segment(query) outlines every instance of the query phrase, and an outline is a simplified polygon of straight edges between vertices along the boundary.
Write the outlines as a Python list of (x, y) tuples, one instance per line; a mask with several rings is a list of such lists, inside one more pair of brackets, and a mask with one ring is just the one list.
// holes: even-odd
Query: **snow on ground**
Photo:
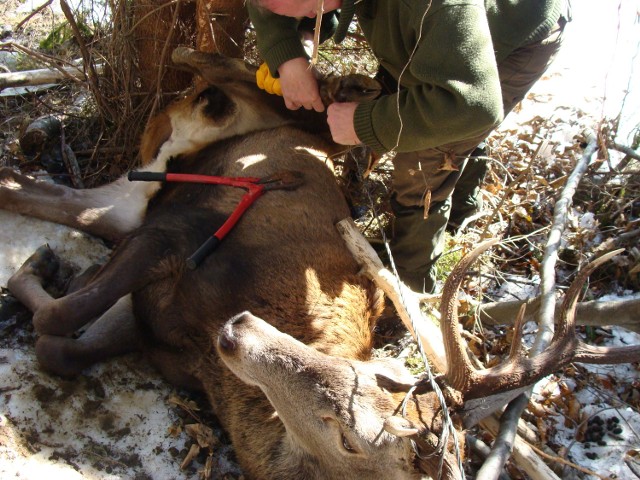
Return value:
[[(23, 330), (24, 325), (3, 315), (0, 324), (0, 472), (0, 478), (10, 478), (63, 480), (81, 478), (100, 479), (167, 479), (180, 477), (179, 466), (185, 454), (186, 438), (173, 438), (168, 435), (169, 428), (179, 420), (167, 402), (172, 390), (152, 368), (135, 355), (92, 368), (74, 382), (47, 375), (39, 369), (34, 354), (32, 332)], [(0, 210), (0, 285), (6, 286), (8, 277), (43, 243), (48, 243), (56, 253), (84, 268), (106, 259), (109, 251), (101, 242), (68, 228), (6, 212)]]

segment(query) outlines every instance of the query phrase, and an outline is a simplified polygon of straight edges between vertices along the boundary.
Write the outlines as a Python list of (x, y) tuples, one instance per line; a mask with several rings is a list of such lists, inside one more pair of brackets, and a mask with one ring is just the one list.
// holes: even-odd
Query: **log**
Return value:
[(446, 356), (441, 332), (439, 327), (421, 313), (418, 295), (405, 285), (383, 265), (378, 255), (358, 229), (351, 217), (338, 222), (337, 227), (353, 256), (363, 268), (365, 274), (369, 276), (383, 290), (385, 294), (393, 303), (401, 320), (415, 339), (419, 337), (426, 355), (438, 371), (446, 373)]
[[(628, 300), (606, 301), (592, 301), (579, 303), (577, 307), (576, 321), (577, 325), (596, 326), (608, 326), (613, 325), (620, 326), (640, 334), (640, 298), (633, 298)], [(477, 312), (479, 320), (484, 324), (493, 325), (508, 325), (512, 324), (521, 305), (526, 303), (525, 321), (534, 320), (540, 307), (540, 296), (523, 301), (517, 300), (488, 303), (479, 305)], [(556, 303), (555, 316), (556, 322), (560, 316), (562, 299)]]
[[(61, 67), (58, 69), (41, 69), (17, 72), (3, 73), (0, 74), (0, 92), (5, 88), (16, 87), (32, 86), (50, 84), (56, 84), (66, 80), (85, 81), (86, 77), (81, 67)], [(101, 66), (96, 66), (96, 69), (100, 74), (102, 70)]]
[(41, 153), (45, 150), (50, 149), (53, 144), (59, 145), (62, 131), (62, 125), (60, 119), (55, 116), (49, 115), (38, 118), (28, 125), (23, 134), (19, 139), (19, 143), (22, 150), (26, 155), (35, 155)]

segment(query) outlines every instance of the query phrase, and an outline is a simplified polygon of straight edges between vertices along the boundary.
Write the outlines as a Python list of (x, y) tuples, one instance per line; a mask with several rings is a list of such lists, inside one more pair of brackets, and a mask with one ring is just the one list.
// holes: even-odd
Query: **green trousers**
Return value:
[[(392, 184), (392, 209), (395, 215), (390, 246), (394, 262), (401, 278), (409, 287), (418, 292), (433, 292), (436, 285), (435, 261), (442, 255), (446, 228), (449, 221), (459, 224), (479, 207), (479, 193), (487, 168), (486, 161), (473, 155), (474, 151), (493, 130), (488, 130), (480, 135), (436, 148), (417, 152), (398, 153), (393, 161), (394, 169)], [(557, 25), (544, 40), (520, 47), (498, 65), (505, 116), (521, 101), (532, 86), (544, 73), (560, 48), (565, 19), (561, 18)], [(445, 155), (451, 161), (445, 162)], [(454, 169), (448, 168), (453, 163)]]

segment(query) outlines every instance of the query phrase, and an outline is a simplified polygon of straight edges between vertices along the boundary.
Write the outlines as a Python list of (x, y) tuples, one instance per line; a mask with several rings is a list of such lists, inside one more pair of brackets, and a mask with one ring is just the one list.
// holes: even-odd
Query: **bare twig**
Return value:
[(618, 151), (623, 153), (627, 156), (636, 160), (640, 160), (640, 153), (636, 152), (633, 148), (614, 142), (610, 143), (610, 148), (612, 148)]
[(168, 34), (163, 47), (158, 64), (159, 65), (158, 72), (158, 76), (156, 82), (156, 94), (154, 98), (153, 104), (149, 114), (149, 118), (154, 116), (162, 94), (162, 78), (165, 72), (165, 61), (167, 57), (168, 51), (175, 28), (177, 28), (180, 9), (181, 7), (181, 0), (177, 1), (171, 23), (174, 27), (168, 30), (169, 34)]
[(21, 21), (18, 24), (15, 29), (16, 31), (20, 31), (25, 24), (32, 18), (47, 7), (53, 3), (53, 0), (48, 0), (47, 2), (33, 10), (30, 14)]
[(66, 168), (70, 175), (72, 183), (74, 187), (80, 189), (84, 188), (80, 170), (75, 154), (70, 146), (66, 143), (66, 139), (64, 127), (61, 127), (61, 148), (63, 160)]
[(568, 466), (581, 472), (590, 475), (594, 476), (603, 480), (610, 478), (611, 477), (605, 477), (591, 470), (576, 464), (565, 459), (561, 457), (549, 454), (545, 452), (533, 445), (529, 444), (529, 447), (533, 450), (539, 455), (548, 460)]
[(89, 85), (91, 90), (96, 101), (100, 107), (102, 127), (105, 128), (105, 113), (108, 113), (110, 118), (114, 118), (110, 108), (103, 99), (101, 94), (98, 74), (93, 63), (91, 55), (83, 38), (72, 11), (66, 0), (60, 0), (60, 6), (74, 33), (74, 37), (78, 43), (84, 63), (84, 68), (88, 71)]

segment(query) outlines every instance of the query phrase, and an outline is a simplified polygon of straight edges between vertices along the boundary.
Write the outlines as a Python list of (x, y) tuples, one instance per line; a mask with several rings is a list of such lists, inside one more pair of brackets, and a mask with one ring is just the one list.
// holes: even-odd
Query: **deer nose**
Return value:
[(233, 328), (241, 325), (245, 323), (252, 318), (253, 318), (253, 316), (249, 311), (245, 311), (241, 313), (240, 313), (228, 320), (227, 325), (231, 328)]
[(234, 329), (235, 329), (244, 324), (253, 317), (247, 310), (229, 319), (221, 331), (218, 338), (218, 344), (221, 349), (227, 352), (232, 352), (236, 350), (238, 344)]
[(231, 352), (235, 351), (237, 347), (237, 343), (229, 324), (227, 324), (220, 333), (218, 337), (218, 345), (219, 349), (227, 352)]

